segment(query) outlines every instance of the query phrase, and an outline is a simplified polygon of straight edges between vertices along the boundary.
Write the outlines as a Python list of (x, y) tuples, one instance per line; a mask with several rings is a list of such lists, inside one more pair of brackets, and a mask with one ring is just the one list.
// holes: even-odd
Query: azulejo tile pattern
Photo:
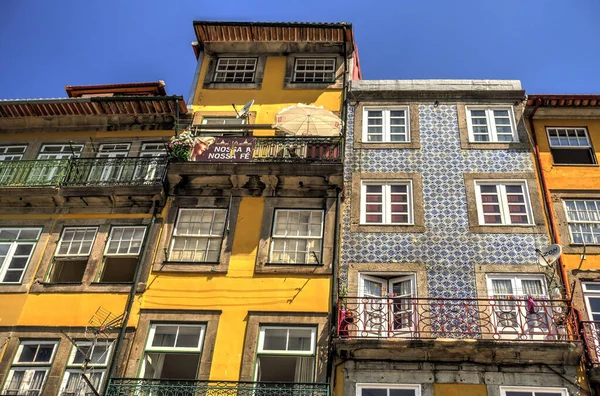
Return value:
[[(467, 202), (463, 174), (467, 172), (530, 172), (534, 170), (530, 153), (525, 150), (461, 150), (456, 105), (419, 105), (419, 116), (421, 149), (353, 149), (354, 107), (349, 108), (344, 173), (346, 197), (343, 213), (341, 282), (347, 282), (347, 267), (349, 263), (398, 263), (398, 271), (402, 271), (402, 263), (424, 263), (427, 270), (429, 296), (434, 297), (472, 298), (477, 297), (474, 270), (476, 264), (536, 264), (535, 248), (548, 244), (547, 236), (543, 234), (477, 234), (468, 232)], [(418, 172), (422, 174), (426, 232), (422, 233), (371, 233), (350, 231), (350, 205), (360, 203), (351, 201), (351, 176), (353, 172)]]

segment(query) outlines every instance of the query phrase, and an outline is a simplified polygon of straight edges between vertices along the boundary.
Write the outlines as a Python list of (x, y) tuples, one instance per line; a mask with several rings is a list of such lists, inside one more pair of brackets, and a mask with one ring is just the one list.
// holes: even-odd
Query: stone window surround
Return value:
[[(332, 53), (331, 54), (325, 53), (320, 54), (310, 53), (290, 53), (286, 55), (286, 62), (285, 77), (283, 85), (284, 89), (343, 89), (344, 58), (341, 55)], [(335, 78), (334, 82), (312, 82), (306, 83), (293, 81), (294, 69), (296, 58), (335, 58), (336, 65), (335, 68)]]
[[(261, 89), (267, 56), (263, 55), (242, 53), (214, 53), (216, 54), (206, 55), (205, 58), (208, 62), (204, 79), (203, 89)], [(254, 81), (241, 83), (233, 82), (213, 82), (217, 64), (219, 58), (257, 58)]]
[[(532, 233), (546, 233), (546, 225), (540, 195), (538, 189), (538, 182), (534, 172), (514, 173), (505, 173), (492, 172), (488, 173), (464, 173), (464, 177), (466, 193), (469, 224), (469, 232), (476, 233), (490, 233), (494, 234), (511, 233), (519, 234)], [(478, 209), (476, 202), (476, 193), (475, 182), (480, 180), (483, 181), (509, 181), (513, 180), (526, 181), (533, 221), (532, 225), (479, 225)]]
[(590, 320), (585, 297), (586, 295), (582, 288), (582, 283), (600, 283), (600, 275), (595, 270), (592, 269), (588, 270), (569, 270), (568, 273), (569, 284), (577, 283), (572, 293), (576, 297), (572, 299), (573, 306), (582, 314), (582, 320)]
[(400, 276), (407, 275), (415, 275), (416, 292), (418, 298), (428, 298), (428, 287), (426, 264), (408, 263), (350, 263), (347, 265), (348, 271), (347, 296), (355, 297), (359, 296), (359, 274), (372, 274), (377, 277), (377, 274), (386, 275), (396, 275)]
[(140, 371), (148, 335), (151, 324), (202, 324), (206, 325), (202, 347), (199, 371), (197, 377), (198, 380), (208, 380), (209, 378), (212, 361), (221, 311), (219, 310), (176, 310), (146, 309), (142, 308), (140, 312), (140, 316), (137, 328), (134, 336), (130, 353), (126, 365), (125, 373), (124, 377), (131, 378), (137, 378)]
[[(419, 105), (423, 103), (405, 101), (401, 102), (389, 102), (361, 102), (357, 104), (354, 113), (354, 143), (353, 148), (358, 149), (421, 149), (420, 138), (419, 113)], [(370, 143), (366, 143), (362, 141), (363, 135), (363, 116), (365, 107), (386, 107), (391, 108), (395, 106), (400, 107), (408, 107), (409, 119), (410, 142), (392, 142)]]
[[(241, 198), (239, 197), (224, 198), (218, 197), (175, 197), (171, 199), (171, 206), (168, 212), (166, 220), (164, 224), (160, 241), (158, 241), (158, 247), (155, 261), (152, 267), (153, 272), (192, 273), (227, 273), (229, 264)], [(170, 248), (176, 221), (179, 213), (179, 209), (203, 209), (201, 208), (212, 209), (216, 208), (227, 209), (226, 224), (218, 263), (187, 262), (177, 261), (168, 261), (167, 256)]]
[(48, 241), (51, 236), (50, 233), (53, 232), (51, 224), (48, 224), (48, 219), (31, 220), (27, 220), (5, 220), (0, 223), (0, 227), (37, 227), (42, 229), (40, 236), (28, 264), (20, 284), (15, 284), (5, 283), (0, 284), (0, 294), (5, 293), (25, 293), (27, 292), (39, 265), (42, 262)]
[[(352, 173), (351, 188), (351, 232), (369, 232), (380, 233), (384, 232), (403, 233), (419, 233), (425, 231), (423, 189), (421, 173), (405, 172), (383, 173), (369, 173), (371, 172), (359, 173)], [(361, 186), (363, 181), (377, 181), (379, 180), (383, 181), (410, 180), (412, 184), (413, 225), (382, 224), (364, 225), (360, 224), (361, 196)]]
[[(500, 150), (515, 149), (530, 149), (529, 137), (525, 121), (524, 112), (525, 106), (524, 102), (482, 102), (484, 101), (474, 102), (457, 102), (457, 115), (461, 146), (462, 149), (496, 149)], [(467, 113), (466, 108), (470, 106), (485, 107), (511, 107), (513, 111), (515, 126), (517, 129), (518, 142), (501, 143), (489, 142), (478, 143), (469, 141), (469, 134), (467, 120)]]
[[(567, 218), (566, 209), (564, 203), (564, 199), (591, 199), (600, 200), (600, 190), (593, 190), (585, 191), (579, 190), (575, 191), (561, 190), (550, 190), (550, 195), (552, 202), (552, 209), (554, 212), (561, 244), (563, 248), (563, 253), (568, 254), (583, 254), (583, 245), (575, 244), (571, 242)], [(586, 245), (586, 254), (595, 255), (600, 254), (600, 245)]]
[(244, 348), (241, 362), (240, 381), (254, 381), (254, 376), (255, 362), (258, 345), (258, 338), (261, 325), (304, 326), (317, 326), (315, 357), (316, 369), (316, 377), (315, 382), (325, 382), (327, 366), (327, 358), (329, 330), (329, 315), (325, 312), (321, 313), (307, 312), (281, 312), (249, 311), (244, 342)]
[[(71, 328), (67, 329), (53, 328), (33, 328), (28, 326), (21, 331), (20, 329), (15, 329), (5, 337), (0, 337), (0, 352), (2, 346), (6, 342), (3, 358), (0, 362), (0, 390), (4, 388), (6, 378), (11, 367), (20, 342), (20, 341), (25, 340), (59, 341), (55, 353), (54, 357), (46, 378), (43, 390), (45, 394), (58, 394), (66, 368), (67, 363), (73, 347), (71, 343), (61, 331), (66, 330), (67, 335), (75, 340), (85, 340), (89, 337), (84, 328)], [(113, 343), (117, 338), (118, 332), (109, 333), (108, 339)], [(108, 383), (105, 375), (104, 384)], [(112, 351), (114, 354), (114, 344)], [(111, 353), (110, 360), (113, 357)]]
[[(266, 273), (275, 274), (279, 273), (298, 274), (311, 274), (320, 275), (332, 273), (332, 267), (334, 246), (336, 197), (322, 198), (273, 197), (265, 197), (264, 209), (258, 249), (255, 268), (255, 273)], [(268, 263), (271, 244), (271, 236), (275, 212), (276, 209), (319, 209), (324, 211), (324, 217), (322, 247), (321, 264), (288, 264)]]
[[(230, 111), (198, 111), (194, 113), (192, 125), (202, 125), (203, 118), (224, 117), (230, 117), (232, 118), (238, 116), (233, 109)], [(256, 119), (257, 111), (249, 111), (248, 124), (254, 124)], [(210, 130), (206, 130), (206, 134), (210, 132)], [(238, 111), (242, 110), (240, 108)]]
[[(142, 265), (140, 279), (137, 286), (137, 293), (142, 292), (148, 277), (149, 268), (152, 262), (152, 252), (151, 247), (156, 239), (160, 230), (160, 222), (154, 225), (153, 229), (148, 229), (150, 218), (132, 219), (100, 218), (102, 219), (68, 219), (57, 221), (52, 234), (46, 242), (42, 260), (36, 273), (35, 279), (29, 290), (32, 293), (55, 293), (59, 292), (92, 293), (104, 292), (127, 293), (131, 290), (131, 284), (111, 283), (103, 283), (95, 280), (103, 264), (104, 252), (110, 231), (115, 226), (146, 226), (146, 232), (150, 233), (146, 241), (146, 246), (142, 248), (139, 257), (143, 255), (145, 250), (149, 249), (146, 254), (144, 262), (137, 265)], [(81, 282), (72, 284), (62, 283), (50, 283), (46, 281), (54, 261), (54, 255), (64, 227), (78, 227), (97, 226), (98, 229), (90, 255), (80, 258), (83, 259), (87, 258), (86, 268)]]
[[(546, 274), (540, 270), (540, 266), (536, 263), (534, 264), (475, 264), (474, 266), (476, 290), (477, 292), (477, 298), (482, 299), (489, 299), (489, 291), (487, 285), (487, 279), (489, 275), (538, 275), (546, 278)], [(546, 287), (549, 294), (551, 293), (550, 286), (546, 282)]]

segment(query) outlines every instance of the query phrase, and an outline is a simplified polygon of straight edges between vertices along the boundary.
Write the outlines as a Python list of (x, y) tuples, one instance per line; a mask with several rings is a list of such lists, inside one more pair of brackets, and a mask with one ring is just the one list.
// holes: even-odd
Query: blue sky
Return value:
[(190, 44), (194, 39), (192, 20), (313, 21), (344, 22), (353, 23), (365, 79), (417, 79), (432, 78), (453, 79), (520, 79), (528, 93), (600, 93), (600, 0), (394, 0), (390, 1), (262, 0), (171, 0), (167, 1), (137, 0), (70, 0), (60, 1), (0, 0), (0, 98), (65, 97), (64, 85), (73, 85), (166, 80), (168, 94), (188, 95), (196, 62)]

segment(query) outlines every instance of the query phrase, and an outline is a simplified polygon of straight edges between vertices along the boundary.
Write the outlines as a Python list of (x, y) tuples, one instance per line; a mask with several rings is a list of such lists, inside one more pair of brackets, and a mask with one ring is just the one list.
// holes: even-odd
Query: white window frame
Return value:
[[(522, 227), (526, 227), (534, 225), (534, 220), (527, 180), (474, 180), (475, 192), (479, 226), (501, 226)], [(522, 185), (524, 200), (523, 206), (524, 204), (528, 221), (526, 224), (512, 223), (510, 219), (509, 204), (507, 198), (506, 185), (515, 185), (518, 184)], [(500, 208), (501, 223), (486, 223), (484, 219), (485, 214), (483, 211), (480, 186), (483, 185), (492, 185), (497, 186), (498, 205)]]
[[(491, 107), (479, 106), (466, 106), (466, 114), (468, 130), (469, 142), (477, 144), (502, 143), (519, 143), (518, 131), (516, 127), (515, 117), (514, 115), (513, 106), (495, 106)], [(508, 110), (512, 135), (512, 141), (499, 141), (495, 121), (494, 110)], [(471, 111), (485, 111), (486, 117), (486, 125), (488, 129), (488, 135), (490, 140), (486, 141), (476, 141), (474, 135)]]
[[(600, 282), (582, 282), (582, 288), (588, 319), (590, 321), (599, 322), (598, 324), (594, 323), (593, 325), (595, 328), (595, 332), (599, 332), (598, 326), (600, 326), (600, 319), (596, 321), (593, 317), (593, 313), (590, 302), (590, 298), (600, 299)], [(589, 287), (593, 285), (598, 287), (596, 289)], [(597, 345), (600, 340), (596, 340)], [(600, 316), (600, 312), (596, 313)]]
[[(172, 260), (172, 253), (177, 238), (204, 238), (209, 240), (209, 244), (211, 239), (220, 239), (219, 247), (220, 246), (217, 262), (220, 260), (223, 243), (228, 227), (228, 210), (223, 208), (179, 208), (175, 225), (173, 229), (173, 233), (171, 237), (170, 246), (168, 253), (168, 260)], [(179, 224), (181, 217), (181, 213), (184, 211), (201, 211), (224, 212), (224, 222), (223, 231), (220, 236), (212, 235), (212, 230), (214, 227), (214, 219), (215, 215), (213, 213), (213, 222), (211, 222), (211, 228), (208, 234), (185, 234), (179, 235)], [(179, 259), (177, 261), (194, 263), (192, 262), (212, 263), (212, 261), (183, 260)]]
[[(242, 125), (246, 123), (246, 119), (244, 118), (238, 118), (234, 116), (229, 117), (221, 116), (203, 116), (201, 123), (201, 125)], [(234, 120), (239, 121), (241, 122), (230, 123), (226, 122), (230, 120)], [(208, 122), (206, 122), (211, 120), (220, 121), (223, 121), (221, 122), (214, 122), (216, 123)]]
[[(294, 66), (292, 80), (293, 83), (331, 83), (335, 82), (336, 78), (336, 74), (337, 64), (335, 57), (295, 57), (294, 62)], [(314, 60), (329, 62), (333, 61), (333, 65), (324, 65), (324, 69), (322, 70), (313, 69), (309, 70), (298, 71), (298, 61), (316, 61)], [(321, 74), (324, 78), (328, 74), (331, 76), (330, 79), (317, 79), (316, 76)], [(302, 80), (298, 80), (298, 73), (302, 73), (305, 74)], [(331, 66), (331, 69), (325, 70), (325, 67), (328, 67)], [(313, 76), (310, 78), (306, 78), (310, 74)]]
[[(41, 384), (38, 395), (42, 395), (44, 388), (58, 348), (59, 341), (53, 340), (38, 340), (32, 340), (20, 341), (18, 348), (7, 374), (5, 382), (3, 386), (3, 393), (8, 394), (9, 389), (8, 387), (12, 381), (14, 371), (26, 371), (24, 372), (33, 371), (45, 371), (44, 378)], [(38, 345), (41, 344), (53, 344), (53, 350), (51, 355), (49, 361), (36, 363), (37, 362), (18, 362), (25, 345)], [(27, 393), (28, 389), (19, 389), (19, 391)]]
[[(82, 376), (81, 363), (75, 363), (74, 360), (78, 350), (77, 349), (78, 347), (89, 346), (92, 350), (90, 356), (93, 354), (93, 350), (98, 345), (106, 346), (105, 342), (98, 342), (95, 344), (89, 341), (76, 341), (77, 346), (73, 345), (68, 359), (66, 368), (61, 381), (59, 394), (67, 393), (73, 391), (65, 389), (72, 375)], [(94, 363), (90, 361), (87, 366), (89, 371), (85, 373), (90, 379), (90, 374), (101, 374), (99, 383), (100, 387), (96, 390), (101, 391), (106, 380), (106, 373), (114, 344), (112, 340), (109, 341), (104, 363)], [(90, 392), (84, 391), (89, 387), (82, 379), (80, 380), (83, 384), (83, 388), (77, 394), (84, 396)]]
[[(147, 231), (147, 226), (112, 226), (107, 240), (104, 252), (104, 256), (111, 257), (119, 257), (117, 256), (126, 257), (131, 257), (138, 256), (142, 252), (144, 241), (145, 235)], [(133, 253), (129, 251), (131, 248), (131, 243), (136, 239), (125, 240), (121, 239), (118, 241), (122, 242), (119, 245), (124, 241), (128, 241), (130, 245), (127, 253), (108, 253), (110, 243), (113, 239), (113, 235), (116, 229), (129, 229), (127, 228), (138, 229), (143, 229), (144, 231), (140, 240), (140, 244), (139, 249), (137, 253)], [(117, 247), (117, 251), (119, 250)]]
[[(144, 351), (144, 355), (148, 352), (192, 352), (201, 353), (203, 347), (206, 330), (206, 325), (201, 323), (184, 323), (186, 324), (178, 323), (152, 323), (150, 327)], [(177, 337), (179, 333), (179, 328), (186, 327), (200, 327), (200, 332), (198, 346), (196, 347), (169, 347), (161, 346), (159, 347), (151, 346), (158, 326), (178, 326), (178, 332), (175, 339), (175, 345), (177, 342)]]
[[(549, 147), (557, 149), (578, 149), (583, 150), (592, 148), (589, 132), (586, 127), (546, 127), (546, 134), (548, 139)], [(583, 146), (566, 144), (568, 145), (560, 145), (560, 138), (558, 145), (553, 144), (550, 135), (550, 130), (557, 130), (557, 132), (563, 130), (567, 131), (568, 130), (583, 131), (588, 145)], [(567, 134), (567, 142), (569, 140)]]
[[(362, 180), (361, 182), (360, 217), (360, 225), (371, 225), (375, 226), (380, 225), (414, 225), (414, 201), (413, 184), (412, 180)], [(406, 203), (408, 211), (407, 215), (408, 221), (404, 223), (394, 222), (391, 221), (391, 204), (391, 185), (407, 185), (407, 201)], [(382, 185), (382, 223), (366, 222), (366, 204), (366, 187), (369, 185)], [(404, 203), (396, 203), (400, 205)]]
[[(32, 257), (36, 249), (43, 229), (39, 227), (0, 227), (0, 230), (7, 229), (30, 230), (38, 230), (38, 235), (36, 240), (21, 240), (17, 239), (11, 240), (0, 240), (0, 244), (10, 244), (8, 251), (3, 262), (0, 263), (0, 285), (7, 284), (21, 284), (21, 283), (29, 265)], [(33, 244), (33, 245), (26, 264), (22, 270), (21, 275), (19, 280), (14, 282), (4, 282), (3, 280), (7, 273), (11, 262), (14, 257), (17, 247), (21, 244)]]
[[(295, 265), (322, 265), (322, 257), (324, 238), (324, 231), (325, 211), (322, 209), (304, 209), (282, 208), (275, 209), (273, 219), (270, 238), (271, 238), (269, 252), (268, 262), (271, 263)], [(275, 226), (276, 228), (277, 215), (283, 212), (320, 212), (321, 216), (321, 227), (319, 236), (299, 236), (275, 235)], [(312, 263), (309, 259), (301, 263), (290, 263), (275, 261), (273, 261), (273, 252), (275, 243), (275, 240), (296, 240), (294, 239), (309, 240), (321, 240), (321, 245), (320, 250), (314, 252), (317, 256), (319, 262)], [(314, 257), (307, 253), (307, 257), (314, 259)]]
[[(26, 151), (28, 146), (26, 145), (3, 145), (1, 146), (0, 147), (0, 161), (2, 161), (21, 160)], [(22, 152), (8, 153), (6, 151), (11, 148), (13, 149), (18, 148), (22, 148)], [(16, 157), (8, 159), (5, 157)]]
[[(49, 160), (48, 158), (41, 158), (53, 155), (57, 157), (49, 159), (68, 159), (74, 157), (76, 158), (80, 156), (84, 148), (83, 144), (45, 144), (41, 146), (41, 147), (37, 157), (38, 160)], [(44, 148), (45, 149), (49, 147), (60, 147), (60, 151), (48, 152), (44, 152)], [(80, 150), (74, 150), (78, 148)], [(73, 151), (70, 149), (74, 149)]]
[(529, 280), (540, 281), (542, 286), (542, 290), (544, 294), (543, 298), (544, 297), (548, 297), (548, 291), (546, 281), (544, 275), (521, 273), (517, 274), (486, 274), (486, 280), (488, 291), (488, 297), (494, 297), (492, 282), (494, 280), (510, 280), (514, 286), (513, 291), (513, 295), (522, 297), (526, 295), (523, 293), (522, 280)]
[(407, 390), (415, 390), (415, 396), (421, 396), (421, 384), (403, 384), (393, 383), (395, 384), (387, 383), (356, 383), (356, 396), (362, 396), (362, 391), (364, 388), (377, 389), (387, 389), (387, 396), (391, 395), (390, 394), (390, 389)]
[[(57, 245), (55, 257), (86, 257), (90, 255), (94, 245), (97, 235), (98, 227), (85, 227), (71, 226), (67, 226), (63, 228), (59, 242)], [(91, 244), (88, 253), (69, 254), (68, 252), (64, 254), (60, 254), (60, 249), (65, 241), (64, 240), (64, 234), (69, 230), (75, 230), (76, 233), (78, 229), (79, 230), (84, 230), (88, 231), (90, 230), (94, 230), (94, 235), (91, 241)], [(81, 244), (83, 240), (76, 241), (73, 239), (68, 242), (69, 244), (69, 250), (73, 241), (77, 242)]]
[(167, 152), (164, 143), (160, 142), (147, 142), (142, 144), (140, 152), (140, 157), (167, 157)]
[[(213, 82), (218, 83), (254, 83), (256, 79), (256, 75), (258, 63), (258, 57), (218, 57), (216, 63), (213, 78)], [(242, 60), (246, 61), (249, 60), (254, 60), (254, 65), (252, 70), (218, 70), (221, 66), (221, 62), (226, 60), (228, 61), (233, 60), (237, 61)], [(237, 73), (241, 73), (245, 76), (246, 73), (252, 73), (252, 79), (249, 81), (240, 81), (235, 79)], [(232, 81), (228, 79), (228, 74), (230, 74), (233, 73)], [(220, 73), (223, 74), (223, 79), (220, 79)]]
[[(569, 217), (569, 210), (567, 206), (567, 201), (571, 201), (576, 203), (583, 201), (591, 201), (595, 202), (595, 205), (599, 208), (598, 212), (600, 213), (600, 199), (592, 199), (570, 198), (563, 198), (563, 207), (565, 212), (565, 216), (567, 223), (569, 233), (570, 243), (573, 245), (600, 245), (600, 231), (598, 237), (599, 243), (589, 242), (585, 242), (585, 239), (581, 242), (575, 242), (573, 235), (574, 234), (571, 225), (582, 224), (589, 224), (592, 231), (592, 235), (595, 235), (592, 228), (595, 223), (600, 227), (600, 215), (597, 221), (591, 220), (571, 220)], [(589, 212), (586, 207), (586, 213), (590, 213)]]
[[(379, 107), (364, 106), (363, 108), (362, 133), (362, 143), (367, 144), (380, 144), (384, 143), (395, 144), (402, 144), (411, 143), (410, 118), (410, 106)], [(382, 141), (368, 141), (368, 111), (382, 111)], [(405, 122), (404, 126), (405, 128), (406, 140), (402, 141), (395, 141), (391, 140), (391, 111), (405, 111)]]
[(545, 387), (522, 387), (504, 386), (500, 386), (499, 388), (501, 396), (506, 396), (506, 391), (519, 392), (531, 392), (531, 396), (536, 396), (536, 392), (554, 392), (561, 396), (569, 396), (567, 388)]
[[(97, 154), (96, 158), (123, 158), (127, 157), (131, 148), (131, 143), (105, 143), (100, 145)], [(118, 147), (122, 145), (124, 147)]]
[[(315, 356), (316, 346), (316, 333), (317, 329), (316, 327), (302, 326), (271, 326), (266, 324), (259, 327), (259, 336), (257, 354), (266, 355), (278, 355), (301, 356)], [(289, 342), (289, 330), (311, 330), (311, 347), (309, 351), (299, 351), (277, 350), (264, 350), (265, 332), (266, 329), (273, 329), (288, 330), (288, 335), (287, 342)]]

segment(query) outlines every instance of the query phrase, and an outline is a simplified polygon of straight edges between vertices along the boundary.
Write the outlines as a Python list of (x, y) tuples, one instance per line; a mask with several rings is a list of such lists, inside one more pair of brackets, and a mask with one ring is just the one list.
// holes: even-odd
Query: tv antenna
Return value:
[(255, 103), (253, 99), (244, 105), (242, 109), (238, 113), (238, 111), (235, 104), (231, 104), (236, 113), (236, 118), (248, 118), (251, 106)]

